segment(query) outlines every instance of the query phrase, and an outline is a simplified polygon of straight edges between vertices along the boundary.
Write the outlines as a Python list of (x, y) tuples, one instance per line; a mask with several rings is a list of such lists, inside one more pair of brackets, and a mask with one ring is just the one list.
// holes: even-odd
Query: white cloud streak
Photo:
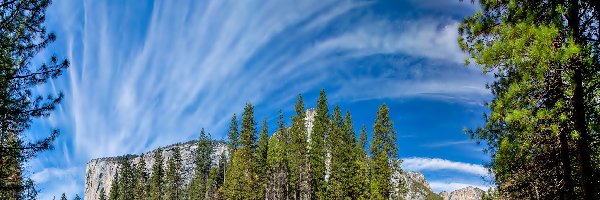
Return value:
[(429, 184), (433, 191), (436, 192), (441, 192), (443, 191), (452, 192), (452, 191), (468, 187), (475, 187), (481, 189), (485, 191), (489, 189), (489, 186), (479, 184), (467, 183), (454, 182), (434, 181), (430, 181)]
[(461, 145), (470, 144), (474, 144), (475, 142), (471, 140), (459, 140), (457, 141), (452, 141), (436, 142), (428, 144), (422, 145), (424, 147), (435, 148), (444, 147)]
[[(68, 160), (65, 167), (83, 167), (88, 159), (142, 152), (161, 146), (194, 138), (201, 127), (206, 127), (217, 138), (223, 138), (225, 127), (232, 113), (239, 112), (247, 101), (276, 111), (300, 93), (330, 84), (340, 89), (329, 94), (343, 100), (378, 98), (393, 98), (436, 94), (473, 99), (485, 95), (482, 77), (467, 79), (456, 74), (473, 72), (455, 67), (432, 69), (427, 66), (409, 68), (401, 63), (394, 67), (402, 68), (401, 74), (421, 74), (418, 78), (408, 79), (394, 78), (387, 75), (348, 74), (348, 71), (362, 66), (347, 66), (346, 61), (384, 54), (397, 54), (454, 65), (462, 61), (463, 54), (456, 44), (456, 21), (426, 19), (395, 20), (354, 12), (365, 7), (370, 3), (347, 1), (315, 1), (189, 1), (174, 3), (170, 1), (155, 1), (153, 5), (127, 1), (118, 6), (102, 1), (70, 1), (56, 2), (53, 6), (55, 24), (61, 25), (66, 40), (64, 44), (71, 65), (65, 81), (55, 83), (57, 88), (66, 88), (64, 106), (53, 120), (72, 140), (58, 142), (64, 145), (55, 156), (56, 160)], [(342, 18), (356, 19), (356, 23), (346, 25), (326, 36), (321, 35)], [(54, 172), (41, 170), (36, 176), (41, 182)], [(153, 10), (146, 16), (135, 12), (145, 9)], [(67, 23), (60, 23), (62, 19), (69, 19)]]
[(458, 162), (437, 158), (408, 157), (403, 159), (402, 168), (409, 171), (433, 171), (448, 170), (460, 172), (477, 175), (484, 177), (489, 176), (488, 170), (482, 165)]

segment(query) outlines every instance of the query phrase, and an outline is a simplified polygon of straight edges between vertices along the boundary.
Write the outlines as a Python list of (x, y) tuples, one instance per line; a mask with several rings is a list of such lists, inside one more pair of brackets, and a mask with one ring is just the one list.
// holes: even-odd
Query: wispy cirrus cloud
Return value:
[(427, 144), (421, 145), (424, 147), (435, 148), (453, 146), (469, 144), (473, 144), (475, 142), (471, 140), (459, 140), (457, 141), (451, 141), (435, 142)]
[[(329, 95), (341, 101), (350, 101), (358, 99), (393, 98), (440, 94), (445, 98), (450, 97), (479, 101), (481, 97), (487, 95), (483, 87), (486, 77), (460, 66), (463, 55), (456, 43), (456, 21), (445, 18), (403, 19), (373, 14), (372, 9), (377, 2), (351, 1), (310, 1), (293, 2), (279, 1), (186, 1), (175, 3), (168, 1), (143, 2), (67, 1), (54, 2), (48, 18), (60, 39), (55, 44), (63, 49), (72, 64), (64, 78), (56, 81), (48, 91), (64, 90), (66, 96), (65, 101), (51, 118), (49, 126), (62, 128), (63, 136), (58, 142), (56, 152), (45, 158), (39, 158), (41, 163), (36, 176), (39, 181), (47, 180), (46, 184), (58, 184), (51, 178), (64, 175), (47, 167), (82, 169), (88, 159), (132, 153), (139, 153), (161, 146), (195, 138), (198, 130), (205, 126), (218, 140), (225, 137), (224, 130), (231, 114), (239, 112), (246, 102), (251, 102), (269, 114), (290, 105), (297, 94), (330, 87)], [(83, 172), (67, 170), (71, 182), (80, 184), (78, 192), (83, 190)], [(380, 60), (380, 57), (402, 57), (388, 65), (365, 64)]]
[(452, 192), (452, 191), (468, 187), (475, 187), (481, 189), (485, 191), (489, 189), (491, 187), (487, 185), (483, 185), (476, 183), (469, 183), (453, 182), (435, 181), (431, 181), (433, 182), (429, 182), (429, 184), (433, 191), (438, 192), (446, 191), (448, 192)]
[(448, 170), (465, 173), (482, 176), (489, 177), (488, 169), (481, 165), (475, 164), (452, 161), (444, 159), (436, 158), (408, 157), (410, 158), (403, 158), (402, 166), (404, 170), (415, 171), (431, 171)]

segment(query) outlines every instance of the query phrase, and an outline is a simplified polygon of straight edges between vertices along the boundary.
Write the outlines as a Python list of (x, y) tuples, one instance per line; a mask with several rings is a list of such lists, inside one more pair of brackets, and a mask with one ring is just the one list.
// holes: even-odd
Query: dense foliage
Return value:
[(0, 1), (0, 199), (36, 199), (37, 193), (33, 182), (24, 174), (24, 163), (40, 152), (50, 149), (53, 141), (58, 135), (58, 130), (52, 131), (48, 137), (38, 141), (27, 141), (24, 137), (25, 133), (29, 128), (33, 119), (47, 116), (63, 98), (62, 92), (57, 96), (50, 95), (45, 98), (40, 95), (34, 95), (31, 89), (46, 83), (46, 82), (59, 76), (69, 65), (68, 60), (60, 60), (55, 56), (50, 57), (49, 61), (33, 67), (33, 58), (55, 40), (56, 36), (51, 33), (47, 33), (44, 24), (46, 8), (50, 5), (50, 0), (22, 0), (20, 1)]
[(506, 0), (479, 0), (480, 11), (472, 16), (467, 17), (459, 27), (459, 42), (463, 50), (471, 55), (467, 62), (475, 62), (486, 73), (493, 73), (496, 79), (489, 87), (495, 98), (487, 104), (491, 112), (485, 116), (486, 124), (477, 130), (469, 131), (473, 137), (489, 144), (488, 151), (493, 159), (490, 165), (498, 187), (493, 196), (518, 199), (596, 199), (600, 191), (600, 117), (600, 67), (599, 63), (600, 49), (600, 1), (578, 0), (548, 0), (528, 1)]
[[(384, 199), (397, 198), (400, 192), (404, 191), (403, 183), (393, 184), (392, 177), (401, 172), (397, 155), (396, 137), (392, 122), (389, 117), (389, 109), (385, 104), (380, 107), (375, 120), (372, 144), (369, 148), (366, 128), (364, 124), (357, 137), (349, 110), (343, 114), (340, 106), (335, 106), (331, 117), (329, 111), (324, 90), (322, 91), (317, 104), (317, 110), (306, 111), (302, 97), (298, 96), (295, 109), (296, 113), (292, 118), (290, 127), (286, 127), (281, 111), (276, 130), (269, 138), (267, 122), (263, 120), (261, 132), (257, 139), (258, 130), (254, 115), (254, 107), (250, 104), (246, 105), (241, 116), (241, 127), (229, 127), (229, 137), (230, 159), (223, 153), (217, 163), (211, 156), (215, 156), (214, 145), (209, 134), (201, 130), (194, 162), (196, 166), (190, 181), (186, 184), (183, 178), (180, 150), (175, 146), (169, 149), (170, 153), (167, 160), (163, 160), (164, 150), (159, 149), (154, 152), (154, 161), (149, 178), (145, 171), (145, 162), (142, 155), (136, 166), (130, 161), (131, 157), (123, 157), (111, 188), (108, 199), (191, 199), (195, 200), (210, 199)], [(238, 126), (237, 118), (234, 114), (230, 126)], [(366, 153), (370, 148), (371, 156)]]

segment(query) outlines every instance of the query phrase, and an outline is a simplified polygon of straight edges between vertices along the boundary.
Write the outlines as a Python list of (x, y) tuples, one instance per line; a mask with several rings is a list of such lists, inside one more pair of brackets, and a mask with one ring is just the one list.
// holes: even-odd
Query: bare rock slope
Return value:
[(485, 192), (481, 189), (469, 186), (465, 188), (459, 189), (449, 193), (447, 192), (441, 192), (440, 195), (443, 199), (444, 200), (481, 200), (484, 193)]

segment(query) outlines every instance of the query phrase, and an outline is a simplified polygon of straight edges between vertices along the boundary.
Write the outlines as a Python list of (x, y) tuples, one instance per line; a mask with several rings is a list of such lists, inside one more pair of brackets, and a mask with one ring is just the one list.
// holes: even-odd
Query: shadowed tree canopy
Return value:
[(462, 49), (470, 55), (466, 63), (473, 62), (480, 66), (484, 73), (493, 73), (496, 79), (489, 87), (494, 97), (487, 105), (491, 112), (485, 116), (486, 124), (480, 128), (469, 132), (474, 138), (485, 141), (490, 146), (487, 150), (492, 158), (490, 165), (494, 173), (499, 195), (506, 198), (525, 199), (595, 199), (600, 191), (599, 175), (600, 165), (599, 143), (600, 85), (599, 44), (600, 1), (569, 0), (515, 1), (481, 0), (477, 2), (482, 9), (472, 16), (467, 17), (459, 27), (459, 43)]
[(45, 97), (33, 93), (31, 89), (59, 76), (69, 65), (68, 60), (60, 60), (55, 56), (51, 56), (47, 62), (37, 65), (32, 64), (32, 59), (57, 38), (53, 33), (47, 33), (44, 24), (46, 8), (50, 5), (50, 0), (23, 0), (21, 1), (0, 1), (0, 8), (0, 152), (0, 199), (24, 199), (35, 198), (35, 195), (25, 193), (35, 191), (32, 184), (27, 184), (28, 178), (23, 175), (23, 164), (38, 153), (51, 148), (51, 144), (58, 135), (58, 130), (53, 130), (48, 137), (39, 141), (27, 141), (23, 139), (23, 135), (30, 126), (33, 119), (47, 116), (63, 98), (62, 93)]

